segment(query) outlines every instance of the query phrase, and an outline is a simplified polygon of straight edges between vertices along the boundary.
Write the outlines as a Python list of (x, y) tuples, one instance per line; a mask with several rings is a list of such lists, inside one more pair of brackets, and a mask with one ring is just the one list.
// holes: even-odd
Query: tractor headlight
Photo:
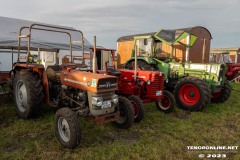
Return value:
[(103, 102), (103, 98), (101, 97), (92, 97), (92, 104), (98, 106), (102, 106)]
[(162, 91), (160, 90), (158, 91), (156, 91), (156, 96), (161, 96), (162, 95)]
[(113, 96), (112, 94), (111, 101), (116, 104), (117, 102), (118, 104), (118, 95), (114, 94)]
[(146, 81), (147, 85), (150, 85), (152, 83), (150, 82), (152, 81), (148, 80)]

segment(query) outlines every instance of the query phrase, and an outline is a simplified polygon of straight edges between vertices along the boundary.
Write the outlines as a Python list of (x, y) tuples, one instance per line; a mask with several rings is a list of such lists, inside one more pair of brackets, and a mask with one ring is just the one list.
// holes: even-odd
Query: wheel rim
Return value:
[(135, 117), (133, 118), (136, 118), (137, 117), (139, 112), (138, 109), (138, 105), (133, 101), (131, 101), (132, 104), (134, 109)]
[(169, 109), (171, 104), (170, 101), (169, 97), (165, 95), (164, 95), (163, 99), (160, 101), (158, 101), (158, 104), (161, 109), (165, 110)]
[(237, 78), (236, 78), (235, 82), (240, 83), (240, 77), (239, 77)]
[(222, 89), (221, 91), (213, 93), (212, 96), (213, 99), (215, 99), (219, 98), (222, 94)]
[(58, 120), (58, 131), (60, 135), (60, 136), (62, 139), (63, 140), (66, 142), (68, 142), (70, 139), (70, 132), (69, 125), (66, 119), (62, 117), (61, 116)]
[(16, 96), (15, 96), (17, 104), (18, 109), (22, 112), (24, 112), (26, 109), (28, 97), (27, 94), (27, 90), (25, 85), (22, 81), (18, 81), (16, 88)]
[(118, 121), (116, 122), (120, 123), (124, 123), (125, 122), (127, 117), (127, 113), (126, 108), (128, 106), (122, 106), (125, 104), (119, 103), (119, 107), (120, 117)]
[(179, 97), (183, 104), (184, 103), (185, 105), (192, 106), (198, 103), (200, 99), (200, 92), (199, 90), (195, 85), (191, 84), (184, 84), (180, 89), (179, 93)]

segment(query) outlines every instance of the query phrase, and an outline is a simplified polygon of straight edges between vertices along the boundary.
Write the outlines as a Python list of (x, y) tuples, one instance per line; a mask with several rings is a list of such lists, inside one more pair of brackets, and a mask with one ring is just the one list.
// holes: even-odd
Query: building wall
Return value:
[(119, 66), (121, 64), (127, 63), (125, 62), (131, 58), (131, 56), (134, 43), (133, 39), (132, 41), (127, 41), (119, 42), (117, 43), (118, 53), (118, 62)]
[(215, 48), (211, 49), (211, 53), (218, 53), (229, 52), (230, 54), (231, 60), (232, 58), (233, 63), (238, 62), (236, 63), (240, 63), (240, 48), (238, 47), (233, 47), (231, 48)]
[[(208, 63), (209, 61), (210, 50), (211, 36), (209, 32), (205, 28), (201, 27), (194, 27), (191, 32), (193, 34), (197, 36), (198, 37), (194, 44), (190, 49), (189, 56), (189, 60), (194, 63)], [(204, 44), (205, 42), (205, 46)]]

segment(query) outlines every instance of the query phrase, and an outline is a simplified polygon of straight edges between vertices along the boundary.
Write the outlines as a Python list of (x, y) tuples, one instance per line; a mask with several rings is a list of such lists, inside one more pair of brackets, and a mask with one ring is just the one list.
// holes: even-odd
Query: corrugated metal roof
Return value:
[(210, 53), (220, 53), (233, 51), (240, 52), (240, 47), (228, 47), (224, 48), (214, 48), (210, 49)]
[[(29, 27), (31, 24), (36, 23), (40, 23), (31, 21), (17, 19), (4, 17), (0, 17), (0, 49), (17, 49), (18, 45), (18, 37), (19, 31), (21, 27), (25, 26)], [(31, 45), (32, 49), (42, 48), (42, 50), (57, 50), (55, 49), (64, 50), (69, 50), (69, 37), (67, 34), (50, 32), (36, 30), (32, 30)], [(72, 36), (72, 40), (79, 41), (81, 40), (81, 36), (79, 33), (70, 31), (70, 33)], [(89, 50), (89, 48), (93, 46), (84, 38), (84, 50)], [(73, 50), (81, 50), (82, 46), (81, 44), (73, 44), (72, 47)], [(22, 44), (21, 42), (23, 48), (27, 46), (27, 39), (22, 39)], [(28, 33), (28, 29), (23, 30), (24, 35)], [(73, 29), (72, 27), (64, 27), (66, 28)], [(43, 27), (37, 27), (40, 28), (45, 28)], [(55, 26), (57, 25), (53, 25), (51, 26)], [(62, 27), (64, 26), (59, 26)]]

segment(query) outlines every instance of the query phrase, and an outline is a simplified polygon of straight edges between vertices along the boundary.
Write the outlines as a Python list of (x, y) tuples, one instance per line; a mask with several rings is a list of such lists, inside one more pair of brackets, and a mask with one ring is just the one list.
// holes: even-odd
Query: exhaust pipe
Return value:
[(93, 65), (93, 73), (96, 73), (96, 36), (94, 36), (94, 46), (93, 59), (93, 63), (92, 61)]

